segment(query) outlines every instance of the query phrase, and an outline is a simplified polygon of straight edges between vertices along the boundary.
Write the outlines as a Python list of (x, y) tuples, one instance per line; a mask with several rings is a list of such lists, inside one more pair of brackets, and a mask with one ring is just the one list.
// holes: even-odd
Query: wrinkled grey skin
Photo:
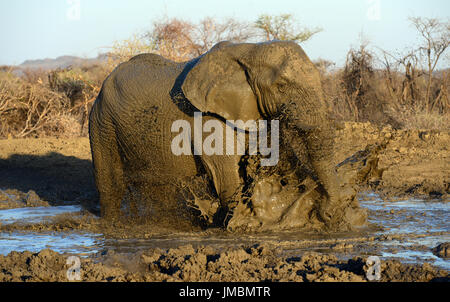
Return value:
[(236, 44), (221, 42), (203, 55), (188, 62), (176, 63), (153, 54), (139, 55), (120, 65), (106, 79), (90, 114), (89, 128), (96, 183), (100, 195), (101, 215), (108, 217), (116, 217), (126, 189), (132, 183), (145, 183), (146, 187), (165, 196), (172, 194), (173, 181), (199, 174), (204, 168), (212, 179), (216, 191), (223, 205), (235, 193), (243, 181), (239, 171), (240, 156), (176, 156), (171, 153), (170, 145), (174, 134), (169, 131), (174, 120), (185, 119), (192, 124), (194, 111), (199, 111), (221, 120), (254, 120), (279, 118), (281, 113), (287, 121), (281, 125), (281, 137), (294, 134), (297, 139), (291, 139), (281, 145), (292, 149), (301, 163), (300, 168), (318, 182), (326, 201), (318, 210), (324, 223), (332, 219), (333, 204), (339, 200), (337, 183), (333, 160), (333, 138), (324, 103), (318, 72), (300, 46), (292, 42), (275, 41), (255, 44), (250, 43)]

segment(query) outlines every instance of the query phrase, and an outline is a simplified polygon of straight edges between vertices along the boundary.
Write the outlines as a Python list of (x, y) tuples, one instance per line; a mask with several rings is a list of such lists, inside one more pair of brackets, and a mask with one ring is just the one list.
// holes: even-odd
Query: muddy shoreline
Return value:
[[(346, 261), (339, 260), (333, 254), (305, 253), (300, 257), (286, 257), (280, 256), (280, 248), (263, 245), (258, 245), (236, 248), (230, 248), (220, 252), (215, 251), (210, 247), (194, 248), (190, 245), (165, 250), (161, 249), (150, 249), (144, 252), (119, 254), (112, 252), (101, 253), (91, 257), (81, 259), (80, 268), (80, 281), (139, 281), (143, 282), (156, 281), (183, 281), (187, 282), (198, 281), (241, 282), (264, 281), (325, 282), (362, 282), (367, 281), (366, 275), (368, 268), (366, 263), (367, 257), (355, 257)], [(59, 282), (67, 281), (67, 257), (46, 248), (38, 253), (24, 252), (13, 252), (6, 256), (0, 256), (0, 281), (36, 281)], [(396, 261), (384, 261), (381, 265), (381, 281), (449, 281), (448, 271), (435, 269), (430, 264), (416, 265), (406, 265)]]
[[(385, 221), (393, 221), (394, 231), (382, 238), (375, 233), (381, 231), (379, 226), (372, 226), (370, 220), (366, 227), (347, 234), (322, 234), (317, 242), (318, 233), (282, 235), (290, 240), (274, 239), (273, 234), (248, 234), (241, 242), (224, 230), (195, 228), (186, 233), (146, 223), (131, 226), (125, 222), (119, 221), (112, 225), (97, 217), (98, 211), (97, 198), (92, 173), (89, 142), (87, 138), (67, 139), (49, 138), (41, 139), (9, 139), (0, 141), (0, 210), (29, 207), (36, 208), (81, 205), (81, 212), (60, 214), (36, 223), (0, 223), (0, 232), (6, 234), (21, 232), (33, 234), (48, 233), (65, 234), (85, 232), (92, 234), (101, 234), (112, 243), (130, 239), (144, 241), (148, 239), (161, 238), (155, 241), (156, 246), (143, 246), (141, 250), (110, 248), (104, 248), (81, 258), (82, 280), (87, 281), (343, 281), (366, 281), (367, 258), (371, 253), (375, 253), (380, 242), (391, 241), (398, 245), (392, 247), (393, 255), (401, 242), (429, 236), (437, 239), (441, 244), (434, 247), (433, 254), (447, 262), (450, 226), (444, 222), (443, 230), (405, 234), (395, 233), (395, 223), (402, 224), (421, 218), (423, 213), (405, 214), (395, 208), (390, 208), (396, 201), (414, 198), (438, 201), (446, 208), (449, 200), (450, 178), (450, 134), (444, 131), (396, 130), (386, 127), (381, 129), (367, 123), (345, 123), (336, 135), (336, 164), (370, 144), (383, 144), (383, 149), (377, 159), (377, 173), (372, 174), (364, 190), (377, 193), (384, 205), (375, 202), (373, 213)], [(67, 281), (67, 257), (71, 254), (45, 249), (36, 252), (24, 251), (11, 252), (0, 257), (0, 281)], [(407, 263), (387, 259), (382, 261), (382, 272), (381, 281), (450, 281), (449, 270), (433, 266), (427, 263)], [(222, 238), (221, 246), (213, 238)], [(375, 248), (365, 250), (372, 242)], [(396, 221), (394, 217), (402, 217), (403, 221)], [(167, 246), (163, 243), (172, 241), (173, 245)], [(430, 247), (423, 247), (426, 251), (431, 253)], [(383, 207), (390, 209), (383, 213)]]

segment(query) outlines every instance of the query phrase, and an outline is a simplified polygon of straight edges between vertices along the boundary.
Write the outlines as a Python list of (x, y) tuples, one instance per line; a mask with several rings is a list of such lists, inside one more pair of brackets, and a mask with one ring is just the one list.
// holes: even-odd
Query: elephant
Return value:
[[(201, 56), (186, 62), (174, 62), (156, 54), (140, 54), (117, 66), (105, 80), (89, 115), (89, 132), (95, 179), (99, 194), (101, 215), (109, 219), (115, 219), (119, 215), (125, 192), (131, 188), (149, 188), (154, 197), (150, 202), (152, 209), (162, 208), (163, 215), (170, 216), (167, 203), (171, 203), (176, 193), (175, 181), (204, 173), (210, 179), (213, 190), (219, 201), (219, 206), (202, 205), (200, 210), (211, 215), (219, 207), (226, 206), (243, 185), (242, 154), (209, 155), (196, 153), (173, 154), (171, 147), (174, 136), (172, 125), (176, 121), (185, 121), (194, 129), (196, 113), (201, 113), (205, 121), (217, 120), (226, 125), (227, 121), (280, 120), (280, 136), (283, 148), (290, 148), (298, 162), (297, 170), (307, 173), (317, 184), (317, 189), (324, 197), (317, 207), (320, 219), (325, 223), (332, 221), (334, 205), (339, 201), (339, 184), (333, 159), (333, 126), (328, 116), (318, 71), (298, 43), (287, 41), (272, 41), (257, 43), (234, 43), (223, 40)], [(188, 137), (192, 144), (187, 148), (195, 151), (192, 135)], [(249, 131), (235, 127), (234, 132), (244, 131), (248, 136)], [(176, 211), (176, 206), (170, 208)]]

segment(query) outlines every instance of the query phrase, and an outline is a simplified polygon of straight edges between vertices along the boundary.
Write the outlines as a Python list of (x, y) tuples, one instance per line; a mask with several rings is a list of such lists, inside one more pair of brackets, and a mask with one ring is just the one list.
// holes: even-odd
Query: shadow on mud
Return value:
[(26, 193), (32, 190), (42, 199), (46, 201), (52, 206), (72, 204), (79, 204), (91, 212), (97, 212), (96, 205), (98, 198), (94, 180), (92, 164), (90, 160), (82, 159), (72, 156), (67, 156), (54, 152), (50, 152), (44, 155), (34, 155), (14, 154), (5, 159), (0, 159), (0, 189), (6, 191), (15, 190)]

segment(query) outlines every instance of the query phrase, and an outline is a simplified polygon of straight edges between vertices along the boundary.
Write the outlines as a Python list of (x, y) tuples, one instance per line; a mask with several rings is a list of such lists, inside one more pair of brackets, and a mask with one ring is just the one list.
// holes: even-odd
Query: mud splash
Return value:
[[(285, 168), (282, 166), (274, 171), (265, 171), (249, 161), (247, 168), (247, 174), (251, 176), (252, 182), (248, 191), (249, 198), (241, 197), (233, 211), (232, 217), (227, 226), (228, 230), (241, 232), (256, 231), (272, 231), (291, 230), (314, 231), (347, 231), (365, 224), (367, 216), (365, 210), (360, 208), (356, 196), (359, 190), (370, 180), (380, 173), (377, 166), (379, 153), (385, 148), (385, 143), (369, 145), (363, 150), (357, 152), (335, 166), (339, 182), (340, 200), (329, 205), (329, 201), (324, 195), (316, 181), (306, 175), (300, 175), (290, 167)], [(325, 204), (328, 209), (333, 213), (330, 221), (325, 221), (320, 213)], [(289, 162), (282, 153), (281, 161)]]

